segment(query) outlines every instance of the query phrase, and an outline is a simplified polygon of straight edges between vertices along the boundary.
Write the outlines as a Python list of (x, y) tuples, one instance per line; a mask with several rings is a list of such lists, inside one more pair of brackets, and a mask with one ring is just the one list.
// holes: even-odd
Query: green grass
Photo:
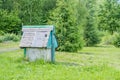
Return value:
[(35, 62), (29, 62), (24, 59), (23, 50), (18, 50), (6, 52), (4, 54), (0, 54), (0, 80), (120, 80), (120, 53), (119, 55), (120, 49), (111, 46), (109, 47), (86, 47), (82, 50), (77, 53), (59, 52), (56, 53), (56, 63), (54, 64), (45, 62), (41, 60), (39, 60)]
[(11, 51), (16, 49), (20, 49), (19, 48), (18, 44), (19, 46), (19, 42), (7, 41), (3, 43), (0, 43), (0, 54), (2, 52)]
[(5, 49), (3, 48), (8, 48), (19, 47), (18, 44), (19, 46), (19, 42), (7, 41), (6, 42), (0, 43), (0, 49), (2, 48)]

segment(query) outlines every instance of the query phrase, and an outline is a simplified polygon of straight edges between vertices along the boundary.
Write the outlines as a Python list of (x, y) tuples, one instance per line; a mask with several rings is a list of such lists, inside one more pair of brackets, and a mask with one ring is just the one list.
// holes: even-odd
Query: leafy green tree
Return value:
[(96, 5), (96, 0), (90, 0), (86, 2), (86, 6), (88, 11), (88, 15), (86, 19), (86, 24), (84, 30), (84, 39), (86, 43), (86, 46), (93, 46), (100, 42), (100, 39), (97, 28), (97, 20), (96, 11), (96, 7), (95, 3)]
[(13, 5), (13, 0), (2, 0), (2, 7), (1, 5), (2, 9), (6, 10), (10, 11), (9, 12), (13, 10), (14, 3)]
[(0, 17), (1, 15), (0, 22), (0, 32), (2, 29), (3, 32), (8, 33), (13, 33), (18, 34), (18, 32), (19, 32), (21, 28), (20, 23), (21, 25), (21, 21), (18, 16), (18, 15), (13, 12), (11, 12), (11, 13), (6, 10), (0, 10)]
[[(3, 30), (4, 32), (13, 33), (19, 33), (17, 32), (21, 30), (21, 24), (23, 23), (25, 25), (30, 25), (28, 24), (33, 25), (46, 24), (48, 19), (47, 19), (49, 15), (49, 10), (53, 9), (55, 7), (56, 1), (57, 0), (0, 0), (0, 10), (1, 8), (0, 15), (1, 15), (0, 22), (1, 20), (0, 25), (0, 30)], [(7, 29), (4, 29), (5, 28)]]
[(17, 2), (20, 4), (20, 15), (19, 13), (20, 19), (21, 19), (23, 24), (26, 25), (31, 24), (29, 25), (33, 25), (46, 24), (47, 23), (47, 19), (49, 15), (48, 13), (49, 11), (50, 10), (54, 8), (56, 3), (56, 0), (21, 0)]
[(18, 5), (16, 1), (12, 0), (0, 0), (0, 17), (1, 15), (0, 22), (0, 31), (2, 31), (6, 33), (14, 33), (18, 34), (19, 30), (20, 32), (21, 26), (21, 21), (18, 15), (18, 10), (19, 12), (18, 7)]
[(112, 34), (119, 29), (117, 28), (120, 28), (120, 19), (119, 21), (120, 15), (120, 11), (119, 7), (120, 9), (120, 5), (118, 1), (119, 0), (105, 0), (103, 4), (104, 5), (101, 5), (99, 13), (99, 30), (100, 30), (104, 31), (102, 30), (108, 31)]

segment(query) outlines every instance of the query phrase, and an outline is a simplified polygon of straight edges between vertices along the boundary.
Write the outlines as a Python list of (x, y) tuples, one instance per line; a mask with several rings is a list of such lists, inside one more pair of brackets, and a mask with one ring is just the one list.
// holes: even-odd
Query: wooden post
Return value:
[(24, 56), (26, 59), (26, 48), (24, 48)]
[(51, 31), (51, 45), (52, 43), (51, 50), (51, 60), (54, 64), (55, 60), (55, 51), (53, 38), (53, 31)]

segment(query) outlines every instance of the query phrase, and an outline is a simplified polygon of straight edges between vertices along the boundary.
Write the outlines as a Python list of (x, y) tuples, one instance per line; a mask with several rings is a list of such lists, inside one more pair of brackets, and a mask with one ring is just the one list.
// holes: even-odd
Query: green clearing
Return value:
[[(42, 61), (39, 60), (35, 62), (29, 62), (24, 59), (23, 54), (23, 50), (17, 50), (5, 52), (1, 54), (0, 55), (0, 80), (120, 80), (120, 49), (112, 46), (105, 46), (101, 47), (86, 47), (82, 50), (77, 53), (60, 52), (56, 52), (56, 62), (55, 64), (49, 63)], [(18, 43), (10, 43), (14, 46), (10, 46), (13, 47), (17, 47)], [(6, 47), (3, 43), (4, 48), (8, 49), (7, 48), (7, 44)], [(1, 44), (0, 47), (1, 49)]]

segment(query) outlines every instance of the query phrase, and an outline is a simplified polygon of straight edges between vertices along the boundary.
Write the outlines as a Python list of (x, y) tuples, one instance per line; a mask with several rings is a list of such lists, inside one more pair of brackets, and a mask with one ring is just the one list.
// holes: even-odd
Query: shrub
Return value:
[(4, 35), (5, 34), (1, 29), (0, 32), (0, 36)]
[(113, 45), (117, 35), (118, 35), (118, 33), (114, 33), (112, 36), (111, 34), (107, 32), (103, 32), (104, 34), (102, 38), (101, 44), (104, 45)]
[(0, 43), (4, 42), (4, 37), (2, 36), (0, 36)]
[(6, 34), (2, 36), (0, 36), (0, 42), (11, 41), (15, 41), (15, 42), (20, 40), (21, 35), (20, 37), (20, 35), (12, 34), (6, 33), (8, 34)]
[(6, 34), (4, 37), (6, 38), (3, 40), (7, 41), (11, 41), (9, 40), (15, 41), (19, 41), (20, 40), (20, 36), (13, 34)]
[(113, 43), (113, 39), (114, 39), (112, 35), (107, 35), (109, 36), (104, 36), (102, 39), (102, 44), (105, 45), (111, 45)]
[(115, 40), (114, 41), (114, 46), (116, 47), (120, 47), (120, 34), (118, 35), (117, 35)]

